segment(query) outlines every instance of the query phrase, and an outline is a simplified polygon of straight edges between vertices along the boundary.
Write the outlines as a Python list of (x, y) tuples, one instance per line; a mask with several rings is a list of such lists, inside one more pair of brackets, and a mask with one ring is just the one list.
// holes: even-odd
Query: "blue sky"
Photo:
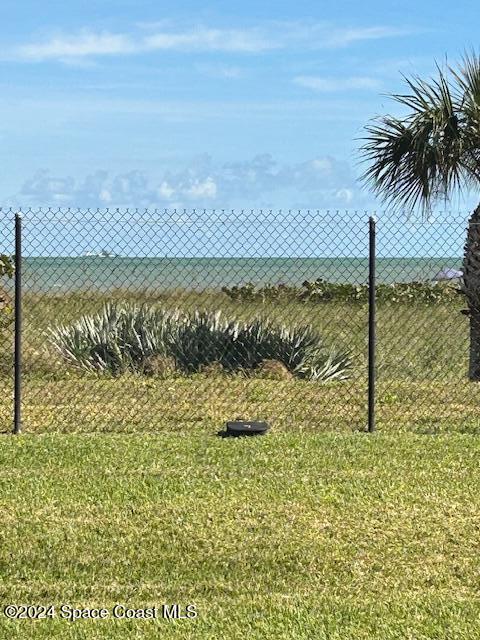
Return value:
[[(2, 94), (0, 102), (0, 136), (3, 159), (1, 178), (3, 204), (20, 205), (110, 206), (228, 208), (318, 208), (363, 209), (380, 207), (358, 181), (357, 140), (367, 119), (395, 108), (382, 94), (401, 90), (401, 73), (427, 75), (434, 70), (434, 60), (456, 62), (465, 50), (478, 44), (478, 5), (466, 0), (389, 3), (375, 1), (361, 2), (171, 2), (153, 3), (142, 0), (35, 2), (3, 0), (0, 10), (1, 37), (0, 56)], [(455, 209), (471, 206), (473, 198), (450, 204)]]

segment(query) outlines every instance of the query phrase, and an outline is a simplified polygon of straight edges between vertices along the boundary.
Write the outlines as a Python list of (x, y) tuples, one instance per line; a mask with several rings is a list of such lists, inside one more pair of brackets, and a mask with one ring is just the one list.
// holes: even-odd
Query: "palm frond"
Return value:
[(408, 110), (404, 117), (385, 116), (377, 117), (368, 125), (361, 149), (362, 158), (368, 165), (362, 178), (382, 200), (401, 207), (414, 208), (419, 205), (428, 210), (433, 201), (441, 197), (447, 198), (451, 191), (479, 185), (480, 133), (480, 123), (478, 116), (480, 105), (480, 66), (478, 56), (465, 59), (461, 72), (455, 72), (437, 67), (437, 78), (427, 81), (418, 77), (404, 78), (408, 89), (408, 93), (391, 95), (392, 100)]

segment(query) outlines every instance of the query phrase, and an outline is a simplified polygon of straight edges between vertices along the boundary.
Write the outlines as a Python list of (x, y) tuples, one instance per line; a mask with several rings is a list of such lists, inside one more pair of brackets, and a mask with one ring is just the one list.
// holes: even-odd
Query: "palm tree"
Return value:
[[(408, 110), (404, 117), (383, 116), (375, 118), (367, 127), (361, 152), (368, 165), (363, 177), (382, 200), (402, 209), (413, 209), (420, 206), (427, 212), (439, 198), (447, 198), (453, 190), (480, 190), (480, 56), (473, 53), (464, 57), (458, 68), (447, 67), (444, 71), (437, 66), (437, 77), (427, 81), (417, 77), (405, 78), (408, 88), (407, 94), (393, 94), (389, 96)], [(480, 204), (470, 216), (464, 250), (462, 289), (468, 304), (467, 314), (470, 321), (470, 346), (469, 379), (480, 381)]]

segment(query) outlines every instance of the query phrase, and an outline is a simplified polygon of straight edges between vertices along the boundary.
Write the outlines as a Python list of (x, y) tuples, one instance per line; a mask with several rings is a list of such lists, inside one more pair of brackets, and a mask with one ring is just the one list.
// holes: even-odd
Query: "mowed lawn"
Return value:
[(59, 618), (35, 622), (6, 620), (0, 613), (0, 638), (64, 639), (129, 638), (227, 639), (434, 640), (471, 640), (480, 636), (480, 442), (474, 435), (458, 434), (442, 435), (297, 432), (293, 429), (255, 438), (223, 439), (206, 432), (183, 434), (58, 434), (3, 436), (0, 443), (1, 575), (0, 602), (111, 608), (118, 602), (137, 609), (165, 603), (196, 604), (199, 617), (193, 620), (88, 620), (71, 623)]
[[(451, 640), (480, 638), (480, 411), (478, 385), (467, 381), (468, 323), (459, 304), (378, 306), (377, 435), (362, 433), (366, 423), (366, 307), (361, 305), (235, 304), (220, 296), (189, 295), (159, 300), (169, 307), (222, 309), (227, 315), (246, 318), (264, 314), (285, 324), (312, 323), (329, 342), (351, 351), (354, 367), (350, 381), (325, 384), (218, 374), (154, 377), (130, 374), (114, 378), (76, 372), (59, 359), (48, 344), (47, 327), (99, 310), (105, 300), (97, 296), (25, 297), (23, 413), (24, 436), (11, 437), (11, 339), (2, 341), (0, 389), (4, 402), (0, 404), (0, 571), (0, 638), (65, 639), (169, 638), (188, 639)], [(60, 606), (113, 609), (116, 604), (142, 609), (174, 604), (196, 604), (197, 619), (169, 620), (100, 620), (66, 621), (60, 617)], [(268, 419), (273, 428), (266, 437), (227, 439), (215, 435), (226, 421), (237, 416)], [(9, 604), (55, 605), (55, 618), (39, 621), (8, 621), (2, 607)]]
[[(277, 431), (348, 432), (362, 429), (366, 426), (367, 380), (368, 309), (365, 305), (341, 303), (305, 304), (291, 301), (255, 302), (235, 302), (219, 292), (199, 292), (187, 291), (159, 295), (118, 291), (108, 297), (95, 292), (73, 293), (66, 295), (24, 295), (23, 373), (23, 424), (28, 433), (133, 432), (214, 433), (226, 420), (238, 417), (268, 419)], [(350, 380), (323, 384), (301, 380), (267, 380), (237, 375), (196, 374), (189, 377), (173, 375), (151, 378), (140, 375), (126, 375), (116, 378), (77, 372), (63, 361), (49, 343), (48, 329), (58, 323), (70, 324), (84, 314), (97, 313), (107, 300), (144, 303), (191, 311), (198, 309), (221, 310), (226, 317), (243, 319), (264, 316), (284, 325), (310, 324), (331, 344), (351, 353), (352, 367)], [(454, 432), (475, 434), (480, 432), (480, 407), (478, 385), (467, 380), (469, 343), (468, 319), (459, 312), (465, 304), (460, 296), (453, 302), (429, 305), (420, 303), (378, 304), (377, 317), (377, 426), (383, 432), (449, 433)], [(0, 395), (9, 400), (0, 404), (0, 432), (11, 430), (12, 362), (13, 336), (9, 330), (0, 342)]]

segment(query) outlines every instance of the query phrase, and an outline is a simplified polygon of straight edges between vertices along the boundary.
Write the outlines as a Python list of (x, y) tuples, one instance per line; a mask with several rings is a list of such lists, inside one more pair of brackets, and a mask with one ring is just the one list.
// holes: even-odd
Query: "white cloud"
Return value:
[(217, 186), (214, 180), (210, 177), (209, 177), (202, 181), (196, 180), (185, 192), (189, 197), (193, 198), (197, 198), (201, 200), (208, 199), (214, 199), (217, 194)]
[(337, 191), (335, 195), (338, 199), (343, 201), (344, 205), (349, 205), (353, 203), (354, 199), (354, 191), (351, 189), (346, 188), (342, 188)]
[(114, 34), (106, 32), (97, 33), (84, 31), (78, 34), (56, 36), (44, 42), (32, 43), (18, 46), (11, 52), (13, 57), (28, 61), (62, 60), (67, 61), (80, 58), (104, 56), (134, 54), (172, 50), (186, 52), (207, 52), (211, 51), (249, 53), (263, 52), (281, 46), (281, 44), (268, 39), (266, 35), (255, 29), (245, 30), (230, 29), (226, 30), (198, 27), (187, 31), (180, 32), (166, 31), (145, 35)]
[(324, 46), (337, 47), (344, 47), (356, 42), (396, 37), (408, 35), (415, 32), (411, 29), (383, 26), (370, 26), (372, 27), (333, 29), (324, 42)]
[(144, 50), (167, 50), (172, 49), (184, 51), (218, 51), (252, 53), (265, 51), (279, 46), (279, 44), (265, 38), (256, 30), (230, 30), (210, 29), (201, 27), (188, 32), (178, 33), (159, 33), (146, 37), (143, 42)]
[(347, 78), (335, 77), (305, 76), (297, 76), (293, 81), (298, 85), (321, 92), (335, 92), (355, 89), (362, 90), (366, 90), (379, 89), (380, 83), (376, 78), (358, 76), (354, 77), (345, 77)]
[(107, 189), (104, 188), (100, 190), (99, 197), (101, 201), (102, 202), (106, 204), (110, 203), (112, 199), (111, 192)]
[(156, 192), (160, 199), (165, 200), (171, 200), (175, 195), (175, 190), (167, 181), (163, 181), (158, 188)]
[(232, 79), (236, 79), (240, 78), (244, 75), (244, 71), (240, 67), (236, 66), (216, 64), (217, 65), (209, 64), (196, 64), (195, 67), (199, 72), (207, 76), (215, 78)]
[(405, 36), (419, 31), (385, 26), (375, 26), (360, 28), (339, 28), (327, 23), (267, 23), (255, 28), (218, 29), (200, 25), (186, 29), (176, 29), (168, 23), (152, 25), (150, 29), (141, 28), (128, 33), (117, 33), (85, 31), (75, 34), (56, 35), (43, 42), (33, 42), (17, 46), (1, 55), (5, 59), (18, 59), (26, 61), (58, 60), (63, 61), (92, 57), (135, 54), (159, 51), (201, 52), (260, 53), (278, 49), (315, 49), (344, 47), (361, 41)]
[(113, 55), (133, 53), (136, 49), (135, 45), (127, 36), (120, 34), (98, 33), (89, 33), (85, 32), (78, 35), (68, 36), (57, 36), (43, 43), (35, 43), (19, 46), (16, 50), (18, 57), (28, 60), (40, 61), (50, 59), (64, 59), (81, 58), (91, 56)]
[(134, 207), (238, 207), (264, 206), (267, 201), (274, 206), (293, 206), (300, 200), (309, 202), (309, 206), (344, 206), (354, 202), (357, 207), (364, 200), (350, 166), (332, 157), (317, 157), (304, 162), (288, 164), (278, 162), (270, 154), (262, 154), (249, 160), (218, 164), (208, 155), (200, 156), (181, 169), (175, 171), (167, 170), (154, 181), (141, 171), (132, 171), (111, 177), (104, 171), (96, 171), (81, 181), (70, 177), (53, 177), (46, 171), (40, 171), (25, 183), (14, 199), (14, 204), (41, 206), (62, 205), (86, 207), (108, 206), (115, 207), (129, 206)]

